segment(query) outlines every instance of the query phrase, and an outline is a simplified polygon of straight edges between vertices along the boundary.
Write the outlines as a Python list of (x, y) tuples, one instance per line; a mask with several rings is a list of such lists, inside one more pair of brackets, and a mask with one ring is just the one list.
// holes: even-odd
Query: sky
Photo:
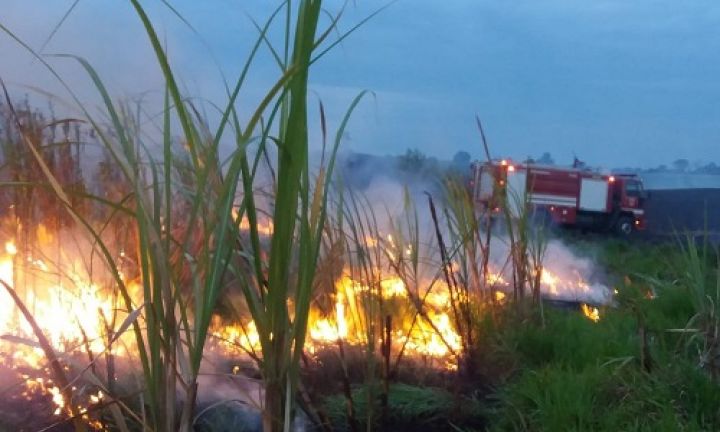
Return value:
[[(410, 147), (443, 160), (463, 150), (478, 158), (483, 154), (474, 116), (482, 119), (493, 156), (518, 159), (550, 152), (558, 163), (570, 163), (575, 155), (594, 166), (658, 166), (683, 157), (697, 163), (720, 160), (720, 2), (709, 0), (682, 2), (675, 0), (445, 0), (400, 0), (391, 4), (385, 0), (350, 0), (340, 23), (341, 30), (349, 29), (378, 8), (390, 5), (313, 66), (310, 77), (313, 139), (319, 146), (317, 108), (320, 99), (328, 115), (330, 129), (336, 128), (352, 99), (363, 90), (373, 91), (353, 117), (342, 144), (344, 150), (382, 155), (403, 153)], [(47, 45), (48, 36), (75, 0), (3, 0), (0, 22), (31, 47), (46, 54), (67, 53), (83, 56), (94, 66), (115, 97), (145, 101), (149, 112), (162, 94), (163, 81), (142, 28), (128, 1), (106, 0), (81, 0)], [(209, 112), (224, 102), (223, 79), (237, 78), (257, 34), (250, 17), (262, 23), (278, 3), (266, 0), (169, 0), (179, 13), (191, 23), (192, 30), (157, 0), (143, 2), (169, 50), (171, 60), (187, 93), (197, 98)], [(48, 93), (55, 98), (53, 105), (62, 107), (70, 99), (54, 77), (5, 33), (0, 34), (0, 75), (16, 95), (28, 94), (34, 105), (47, 106)], [(254, 63), (249, 82), (240, 99), (240, 110), (249, 109), (279, 75), (272, 58), (266, 49)], [(99, 102), (89, 79), (73, 59), (44, 56), (85, 104)], [(325, 1), (329, 14), (337, 12), (343, 3), (338, 0)]]

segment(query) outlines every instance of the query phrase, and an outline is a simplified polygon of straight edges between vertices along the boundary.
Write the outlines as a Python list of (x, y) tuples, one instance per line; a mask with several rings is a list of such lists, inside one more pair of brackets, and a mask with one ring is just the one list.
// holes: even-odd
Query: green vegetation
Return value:
[[(118, 202), (106, 202), (115, 217), (124, 217), (134, 238), (142, 292), (139, 304), (120, 272), (121, 261), (101, 234), (111, 220), (97, 222), (74, 206), (69, 191), (60, 181), (57, 169), (47, 163), (40, 146), (43, 135), (30, 135), (5, 91), (13, 125), (44, 176), (40, 182), (49, 187), (75, 223), (91, 238), (115, 282), (127, 318), (124, 324), (108, 330), (107, 352), (127, 326), (133, 326), (139, 362), (138, 377), (143, 381), (140, 414), (135, 414), (137, 399), (126, 406), (113, 391), (115, 377), (94, 377), (97, 385), (124, 410), (113, 410), (116, 426), (123, 430), (140, 427), (158, 431), (189, 431), (193, 428), (199, 374), (211, 320), (224, 287), (232, 280), (239, 286), (257, 328), (263, 359), (258, 363), (265, 386), (263, 426), (266, 431), (281, 431), (291, 417), (305, 335), (314, 276), (327, 212), (327, 202), (335, 155), (348, 115), (318, 172), (310, 172), (307, 97), (310, 66), (347, 35), (329, 41), (340, 15), (332, 18), (328, 28), (318, 31), (322, 1), (282, 2), (263, 25), (258, 25), (259, 35), (240, 75), (228, 92), (228, 100), (213, 131), (178, 85), (178, 74), (172, 67), (153, 24), (139, 0), (129, 0), (142, 24), (165, 81), (165, 98), (161, 130), (162, 144), (160, 154), (149, 148), (131, 109), (112, 100), (103, 82), (87, 60), (65, 55), (81, 64), (101, 98), (109, 124), (102, 123), (74, 98), (118, 173), (121, 182), (128, 186), (128, 195)], [(255, 107), (244, 107), (252, 114), (243, 123), (238, 112), (238, 97), (258, 50), (266, 44), (279, 64), (274, 83)], [(272, 200), (274, 231), (269, 248), (261, 248), (257, 225), (259, 209), (256, 199), (258, 165), (272, 145), (277, 159), (269, 163), (275, 171)], [(285, 28), (279, 47), (269, 41), (267, 31), (277, 21)], [(67, 401), (75, 399), (60, 367), (55, 377)], [(4, 26), (0, 29), (31, 52), (64, 84), (52, 67)], [(251, 228), (248, 243), (238, 244), (240, 222), (247, 219)], [(221, 158), (220, 143), (229, 141), (236, 144), (228, 159)], [(74, 403), (68, 403), (77, 430), (85, 430)], [(173, 145), (174, 125), (180, 126), (182, 147)], [(293, 310), (288, 310), (288, 297), (293, 299)], [(5, 287), (13, 295), (9, 280)]]
[[(370, 425), (373, 430), (383, 429), (388, 430), (417, 430), (450, 431), (454, 430), (450, 421), (466, 424), (483, 420), (481, 405), (477, 400), (463, 397), (459, 401), (456, 396), (444, 389), (433, 387), (420, 387), (403, 384), (395, 384), (390, 386), (388, 398), (389, 412), (384, 424), (380, 424), (380, 419), (376, 419), (375, 424)], [(343, 431), (350, 431), (344, 397), (332, 396), (325, 400), (325, 409), (332, 425), (334, 430)], [(367, 419), (368, 388), (364, 386), (353, 389), (353, 399), (360, 402), (356, 405), (358, 418)], [(364, 420), (359, 426), (361, 430), (367, 430), (368, 424)], [(375, 399), (376, 410), (380, 410), (380, 399)], [(376, 390), (375, 395), (380, 392)]]
[[(699, 367), (706, 356), (699, 348), (706, 346), (704, 341), (687, 335), (697, 317), (692, 292), (696, 289), (688, 269), (687, 259), (694, 260), (694, 244), (686, 244), (685, 251), (673, 245), (647, 245), (606, 240), (600, 247), (581, 241), (581, 247), (592, 247), (619, 280), (618, 307), (603, 309), (599, 323), (593, 323), (576, 314), (559, 311), (548, 312), (546, 328), (518, 327), (507, 329), (497, 339), (508, 357), (516, 359), (515, 376), (501, 385), (491, 416), (494, 430), (714, 430), (720, 427), (720, 388), (709, 372)], [(712, 277), (718, 267), (704, 267), (705, 276)]]

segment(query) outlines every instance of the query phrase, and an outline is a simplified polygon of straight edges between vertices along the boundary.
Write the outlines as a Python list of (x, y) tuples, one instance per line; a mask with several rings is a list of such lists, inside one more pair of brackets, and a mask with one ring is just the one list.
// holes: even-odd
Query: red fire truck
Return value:
[(506, 201), (511, 215), (516, 218), (524, 208), (558, 225), (614, 231), (621, 235), (629, 235), (635, 230), (645, 229), (645, 215), (643, 206), (647, 196), (640, 178), (635, 175), (605, 174), (584, 168), (550, 166), (531, 164), (517, 164), (507, 160), (472, 164), (471, 184), (474, 200), (481, 208), (497, 212)]

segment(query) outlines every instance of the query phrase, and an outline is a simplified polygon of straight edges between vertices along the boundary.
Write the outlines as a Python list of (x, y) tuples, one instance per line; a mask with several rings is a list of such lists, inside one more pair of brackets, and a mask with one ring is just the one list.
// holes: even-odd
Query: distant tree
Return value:
[(686, 159), (678, 159), (673, 162), (673, 166), (677, 171), (684, 172), (687, 170), (690, 164), (688, 160)]
[(538, 164), (547, 165), (552, 165), (556, 164), (553, 158), (549, 152), (544, 152), (538, 160), (537, 158), (537, 162)]
[(696, 172), (704, 174), (720, 174), (720, 166), (713, 162), (711, 162), (697, 169)]
[(410, 173), (419, 173), (424, 167), (427, 158), (426, 155), (421, 152), (417, 149), (408, 149), (404, 155), (399, 157), (398, 164), (398, 168), (402, 171)]
[(669, 170), (667, 166), (668, 165), (662, 164), (656, 167), (647, 168), (640, 171), (644, 171), (650, 173), (663, 173), (668, 171)]
[(452, 162), (452, 166), (463, 169), (468, 167), (470, 163), (471, 156), (468, 152), (464, 151), (457, 151), (453, 157)]

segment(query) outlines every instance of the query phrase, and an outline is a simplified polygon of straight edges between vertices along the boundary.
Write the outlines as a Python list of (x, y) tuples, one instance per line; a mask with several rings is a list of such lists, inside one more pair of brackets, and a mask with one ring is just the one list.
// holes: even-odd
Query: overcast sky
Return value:
[[(413, 147), (435, 157), (450, 159), (457, 150), (467, 150), (477, 158), (482, 154), (474, 117), (477, 113), (483, 121), (494, 155), (522, 158), (550, 151), (558, 162), (570, 163), (574, 154), (596, 166), (652, 166), (683, 158), (693, 161), (720, 161), (720, 2), (709, 0), (685, 2), (674, 0), (528, 0), (524, 1), (450, 0), (400, 0), (365, 25), (312, 70), (313, 108), (321, 98), (335, 125), (354, 96), (364, 89), (375, 91), (376, 98), (367, 100), (353, 121), (343, 145), (346, 150), (392, 155)], [(277, 2), (264, 0), (170, 0), (200, 34), (194, 34), (156, 0), (145, 1), (170, 50), (171, 57), (188, 91), (200, 99), (222, 104), (223, 96), (220, 69), (230, 79), (237, 76), (256, 33), (247, 16), (263, 21)], [(140, 24), (125, 0), (81, 0), (73, 12), (43, 52), (80, 54), (94, 64), (116, 97), (158, 97), (163, 85)], [(2, 0), (0, 22), (38, 50), (74, 0)], [(20, 93), (34, 86), (67, 98), (49, 74), (3, 33), (0, 37), (0, 76)], [(95, 100), (89, 81), (69, 59), (47, 58), (85, 101)], [(257, 61), (245, 99), (257, 98), (278, 74), (270, 56), (266, 54)], [(385, 0), (354, 0), (341, 24), (345, 30), (383, 4)], [(341, 1), (326, 1), (328, 10), (337, 11)], [(46, 106), (44, 97), (32, 95), (32, 102)]]

